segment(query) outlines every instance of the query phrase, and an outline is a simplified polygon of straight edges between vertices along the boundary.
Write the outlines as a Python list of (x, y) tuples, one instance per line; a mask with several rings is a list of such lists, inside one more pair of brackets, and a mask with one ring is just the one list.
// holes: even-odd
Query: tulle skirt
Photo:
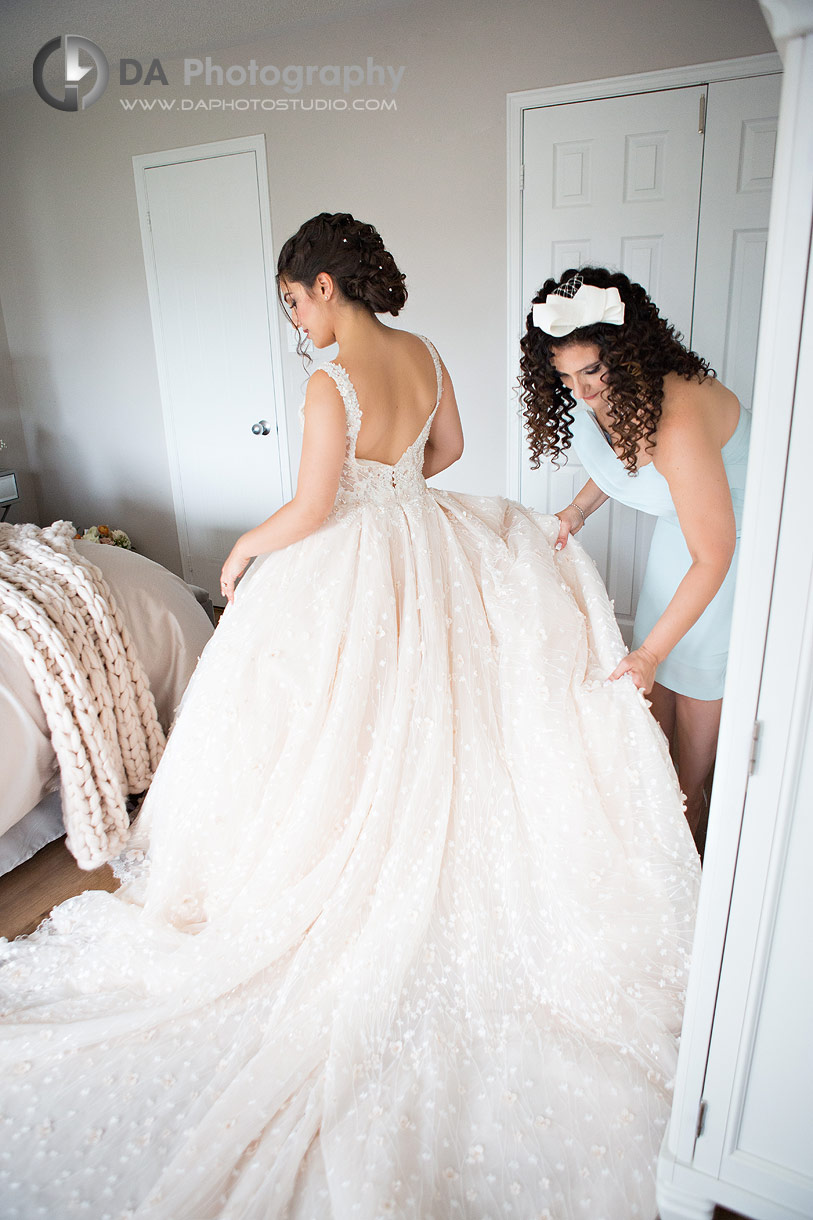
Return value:
[(44, 1216), (178, 1220), (448, 1220), (452, 1217), (617, 1220), (654, 1217), (654, 1163), (668, 1116), (700, 869), (664, 738), (630, 679), (605, 683), (624, 650), (601, 579), (577, 541), (555, 553), (556, 521), (506, 500), (429, 491), (401, 505), (361, 504), (335, 516), (303, 542), (255, 560), (198, 664), (133, 833), (118, 893), (89, 892), (62, 904), (36, 934), (3, 947), (2, 988), (0, 1190), (4, 1220)]

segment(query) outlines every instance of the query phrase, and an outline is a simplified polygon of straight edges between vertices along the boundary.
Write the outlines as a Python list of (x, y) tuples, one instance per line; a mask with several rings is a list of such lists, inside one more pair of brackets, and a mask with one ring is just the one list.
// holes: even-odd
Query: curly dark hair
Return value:
[(307, 289), (311, 289), (320, 271), (331, 275), (346, 298), (360, 303), (374, 313), (389, 313), (396, 316), (404, 306), (408, 296), (404, 276), (373, 225), (358, 220), (348, 213), (331, 214), (323, 212), (307, 221), (284, 244), (278, 257), (276, 281), (278, 293), (282, 302), (281, 281), (301, 283)]
[(607, 397), (612, 434), (628, 472), (636, 474), (639, 442), (645, 438), (648, 451), (653, 448), (652, 439), (662, 413), (664, 376), (674, 371), (688, 380), (717, 376), (708, 363), (682, 343), (682, 336), (660, 314), (645, 290), (623, 274), (594, 266), (566, 269), (559, 279), (547, 279), (532, 302), (543, 302), (554, 289), (578, 274), (585, 283), (603, 288), (616, 287), (626, 308), (622, 326), (602, 323), (581, 327), (562, 337), (553, 337), (534, 325), (532, 310), (526, 318), (526, 332), (521, 341), (520, 399), (529, 440), (532, 467), (538, 468), (542, 454), (552, 456), (555, 466), (572, 441), (574, 397), (561, 381), (552, 360), (556, 351), (573, 344), (596, 344), (606, 370), (603, 379), (609, 390)]

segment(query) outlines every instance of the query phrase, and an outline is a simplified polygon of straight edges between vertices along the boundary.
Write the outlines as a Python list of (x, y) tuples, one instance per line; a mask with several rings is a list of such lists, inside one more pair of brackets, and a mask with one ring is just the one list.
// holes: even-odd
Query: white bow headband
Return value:
[(562, 337), (581, 327), (599, 323), (620, 325), (624, 322), (625, 306), (616, 287), (602, 288), (584, 283), (580, 276), (575, 276), (548, 295), (544, 302), (533, 305), (532, 315), (534, 325), (554, 337)]

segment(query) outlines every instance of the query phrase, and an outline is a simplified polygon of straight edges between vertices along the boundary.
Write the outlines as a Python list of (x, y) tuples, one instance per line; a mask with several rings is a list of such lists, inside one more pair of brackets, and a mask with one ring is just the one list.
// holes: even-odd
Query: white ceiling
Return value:
[(68, 33), (83, 36), (100, 45), (111, 66), (120, 58), (193, 57), (254, 39), (271, 37), (296, 26), (307, 26), (409, 5), (410, 0), (211, 0), (65, 0), (0, 0), (0, 93), (19, 88), (32, 88), (32, 61), (41, 46), (54, 37)]

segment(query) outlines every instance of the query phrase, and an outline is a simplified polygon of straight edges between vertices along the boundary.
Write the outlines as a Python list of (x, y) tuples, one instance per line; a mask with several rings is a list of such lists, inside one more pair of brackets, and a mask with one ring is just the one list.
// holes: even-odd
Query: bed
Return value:
[[(77, 541), (77, 550), (101, 570), (128, 628), (149, 680), (161, 725), (166, 732), (201, 652), (214, 631), (207, 595), (145, 556), (113, 546)], [(0, 637), (0, 875), (8, 872), (64, 832), (59, 785), (59, 772), (43, 709), (23, 662), (6, 641)]]

